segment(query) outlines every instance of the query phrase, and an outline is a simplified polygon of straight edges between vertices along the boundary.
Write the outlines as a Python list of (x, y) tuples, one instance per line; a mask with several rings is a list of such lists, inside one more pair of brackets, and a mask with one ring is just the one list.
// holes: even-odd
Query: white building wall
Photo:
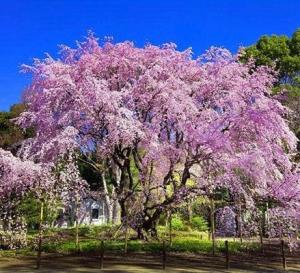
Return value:
[[(79, 225), (102, 225), (108, 222), (107, 219), (108, 219), (105, 207), (104, 199), (85, 198), (82, 202), (79, 208), (78, 215)], [(60, 227), (65, 228), (74, 226), (75, 222), (75, 206), (71, 206), (71, 207), (61, 214), (60, 218), (56, 222), (56, 227)]]
[(80, 208), (79, 217), (79, 223), (82, 225), (101, 225), (106, 223), (107, 222), (107, 218), (105, 212), (105, 208), (103, 200), (95, 200), (91, 198), (84, 200)]

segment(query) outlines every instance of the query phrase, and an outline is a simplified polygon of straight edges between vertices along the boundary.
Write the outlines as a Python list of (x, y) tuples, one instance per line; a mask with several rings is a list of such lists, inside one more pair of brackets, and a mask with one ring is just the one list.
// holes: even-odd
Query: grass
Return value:
[[(140, 252), (159, 253), (162, 249), (162, 239), (167, 241), (166, 245), (167, 251), (177, 252), (198, 253), (212, 253), (212, 241), (208, 240), (208, 234), (205, 232), (200, 232), (192, 230), (188, 231), (176, 231), (172, 232), (172, 244), (168, 244), (169, 235), (167, 231), (164, 227), (159, 227), (158, 230), (160, 241), (154, 240), (149, 242), (133, 239), (128, 241), (128, 252)], [(120, 252), (124, 251), (125, 243), (121, 232), (113, 241), (111, 235), (117, 231), (117, 228), (108, 226), (103, 226), (101, 227), (81, 227), (79, 231), (80, 239), (80, 252), (87, 253), (96, 252), (100, 252), (101, 242), (100, 238), (104, 238), (104, 243), (105, 251), (113, 251)], [(55, 253), (67, 255), (77, 253), (74, 237), (75, 237), (75, 230), (71, 228), (69, 229), (50, 229), (45, 232), (42, 250), (47, 253)], [(0, 251), (0, 256), (4, 257), (21, 256), (30, 256), (36, 254), (36, 244), (34, 244), (37, 234), (33, 232), (31, 232), (28, 237), (31, 242), (27, 248), (16, 250), (4, 250)], [(235, 242), (231, 240), (229, 244), (229, 251), (232, 253), (237, 253), (247, 251), (256, 251), (259, 247), (259, 243), (249, 242)], [(225, 252), (225, 244), (224, 239), (216, 240), (216, 252)], [(133, 232), (131, 237), (133, 238), (134, 234)]]
[[(212, 242), (207, 240), (187, 239), (178, 238), (173, 240), (172, 244), (166, 246), (167, 251), (177, 252), (198, 253), (208, 253), (212, 252)], [(147, 252), (156, 253), (162, 251), (162, 247), (163, 247), (161, 242), (147, 242), (136, 240), (128, 242), (128, 252)], [(69, 254), (76, 253), (77, 251), (75, 243), (72, 241), (64, 241), (66, 242), (52, 243), (47, 243), (43, 245), (43, 251), (52, 253)], [(232, 253), (237, 253), (245, 251), (254, 251), (259, 249), (258, 243), (249, 243), (229, 242), (229, 251)], [(101, 244), (99, 240), (87, 239), (89, 240), (82, 240), (80, 243), (80, 251), (84, 253), (93, 252), (99, 252), (100, 250)], [(104, 246), (106, 251), (115, 251), (120, 252), (124, 251), (125, 244), (124, 241), (106, 241)], [(217, 241), (216, 246), (216, 252), (225, 252), (225, 245), (224, 241)]]
[[(166, 245), (167, 251), (178, 252), (201, 253), (208, 253), (212, 252), (212, 241), (208, 239), (208, 234), (203, 234), (201, 240), (201, 233), (193, 231), (189, 232), (177, 231), (172, 234), (172, 245), (167, 241)], [(48, 252), (66, 254), (76, 253), (77, 251), (73, 237), (69, 239), (71, 240), (59, 241), (55, 244), (53, 241), (43, 244), (43, 251)], [(128, 243), (128, 252), (147, 252), (156, 253), (162, 251), (162, 241), (153, 241), (147, 242), (139, 240), (130, 240)], [(237, 253), (245, 251), (254, 251), (259, 249), (259, 244), (254, 242), (247, 242), (241, 243), (237, 241), (229, 241), (229, 251), (232, 253)], [(80, 241), (80, 252), (96, 252), (100, 251), (101, 243), (101, 239), (87, 238), (82, 238)], [(106, 251), (116, 251), (120, 252), (124, 251), (125, 243), (123, 239), (117, 239), (115, 240), (104, 240), (105, 248)], [(225, 240), (216, 240), (216, 252), (225, 252)], [(167, 235), (161, 233), (160, 238), (168, 239)]]
[(37, 252), (29, 248), (23, 248), (25, 249), (8, 250), (0, 250), (0, 257), (7, 258), (17, 257), (20, 256), (24, 257), (24, 256), (28, 257), (31, 256), (35, 256)]

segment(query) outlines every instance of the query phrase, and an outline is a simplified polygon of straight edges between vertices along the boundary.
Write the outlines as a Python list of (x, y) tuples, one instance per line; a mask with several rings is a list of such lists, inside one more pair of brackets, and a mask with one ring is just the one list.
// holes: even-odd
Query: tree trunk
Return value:
[(135, 229), (137, 233), (137, 238), (140, 240), (147, 240), (147, 236), (145, 234), (144, 229), (143, 231), (142, 227), (138, 227)]
[(151, 235), (149, 236), (156, 239), (158, 238), (157, 230), (157, 226), (159, 218), (163, 211), (161, 208), (159, 209), (157, 209), (150, 217), (145, 215), (142, 223), (141, 228), (144, 238), (144, 239), (148, 239), (147, 236), (147, 235)]
[(111, 202), (110, 194), (109, 194), (106, 180), (104, 171), (101, 175), (102, 179), (103, 186), (105, 198), (105, 205), (107, 213), (107, 221), (108, 223), (112, 223), (113, 219), (113, 202)]
[(113, 216), (112, 223), (115, 224), (119, 224), (121, 221), (120, 205), (119, 204), (116, 199), (115, 201), (114, 199), (113, 204)]
[(269, 206), (267, 201), (266, 206), (266, 207), (264, 215), (265, 222), (264, 224), (265, 232), (265, 236), (268, 237), (269, 237), (270, 226), (269, 225)]
[[(137, 226), (131, 226), (130, 223), (130, 218), (129, 221), (128, 227), (130, 227), (135, 230), (137, 234), (137, 238), (141, 240), (148, 240), (149, 236), (153, 238), (158, 238), (157, 231), (157, 224), (160, 216), (162, 212), (163, 211), (159, 210), (150, 217), (145, 215), (144, 214), (144, 218), (139, 220), (141, 221), (139, 225)], [(119, 202), (121, 210), (121, 217), (123, 225), (125, 226), (125, 222), (128, 216), (123, 200), (119, 200)]]

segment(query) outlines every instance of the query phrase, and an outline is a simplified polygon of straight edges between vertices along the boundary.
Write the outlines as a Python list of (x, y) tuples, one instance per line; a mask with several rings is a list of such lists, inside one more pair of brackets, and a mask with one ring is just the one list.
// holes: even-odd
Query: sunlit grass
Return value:
[[(166, 250), (171, 252), (196, 253), (212, 253), (212, 241), (210, 240), (207, 232), (201, 232), (193, 230), (187, 231), (172, 231), (172, 239), (171, 244), (169, 230), (161, 225), (158, 229), (158, 240), (145, 241), (134, 239), (134, 232), (131, 230), (130, 239), (127, 248), (128, 252), (141, 252), (158, 253), (162, 251), (163, 245), (162, 241), (165, 241)], [(80, 239), (79, 250), (83, 253), (88, 253), (92, 252), (99, 253), (101, 246), (101, 240), (103, 240), (105, 251), (110, 251), (123, 252), (125, 247), (124, 236), (120, 231), (115, 239), (108, 238), (107, 234), (111, 235), (119, 232), (117, 227), (103, 226), (101, 227), (80, 227), (79, 231)], [(66, 229), (50, 229), (45, 231), (44, 238), (42, 246), (42, 250), (47, 253), (54, 253), (67, 255), (74, 254), (78, 252), (75, 242), (75, 231), (73, 227)], [(0, 255), (9, 257), (14, 256), (27, 256), (34, 255), (36, 248), (35, 241), (37, 234), (32, 231), (28, 237), (30, 242), (26, 249), (0, 251)], [(229, 239), (229, 252), (236, 253), (247, 251), (255, 251), (259, 249), (259, 244), (256, 242), (247, 242), (241, 243), (230, 238), (226, 238)], [(225, 239), (221, 238), (216, 241), (216, 252), (221, 253), (225, 251)]]

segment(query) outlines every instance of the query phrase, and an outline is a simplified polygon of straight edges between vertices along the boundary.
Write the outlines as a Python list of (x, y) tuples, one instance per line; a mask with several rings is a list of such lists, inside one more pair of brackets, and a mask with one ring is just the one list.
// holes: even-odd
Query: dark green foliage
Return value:
[(0, 112), (0, 147), (5, 149), (9, 149), (13, 151), (14, 153), (16, 149), (17, 149), (20, 142), (25, 139), (33, 136), (34, 135), (34, 131), (33, 129), (23, 130), (19, 127), (13, 123), (12, 119), (13, 119), (19, 116), (25, 109), (25, 105), (23, 104), (16, 104), (12, 106), (11, 107), (9, 112)]
[(257, 43), (245, 49), (245, 52), (240, 56), (240, 60), (244, 62), (248, 61), (252, 57), (255, 61), (256, 66), (264, 65), (271, 66), (275, 66), (279, 73), (278, 83), (289, 83), (296, 76), (300, 69), (300, 29), (297, 29), (291, 38), (284, 35), (280, 36), (279, 35), (263, 36), (257, 41)]
[(297, 55), (300, 56), (300, 29), (298, 29), (298, 30), (294, 32), (290, 41), (290, 48), (291, 54), (297, 56)]
[[(19, 215), (23, 215), (21, 216), (25, 218), (25, 221), (29, 229), (38, 229), (39, 222), (40, 216), (40, 211), (41, 205), (40, 201), (36, 199), (33, 195), (30, 194), (22, 200), (17, 209)], [(50, 205), (46, 202), (44, 206), (44, 221), (43, 221), (45, 225), (51, 226), (53, 222), (57, 219), (59, 210), (59, 202), (55, 202), (53, 203), (52, 201), (52, 205)]]
[(101, 190), (103, 187), (101, 176), (100, 172), (96, 170), (88, 164), (83, 162), (82, 160), (79, 160), (78, 163), (79, 170), (82, 178), (86, 180), (88, 182), (90, 189), (90, 190), (95, 191)]

